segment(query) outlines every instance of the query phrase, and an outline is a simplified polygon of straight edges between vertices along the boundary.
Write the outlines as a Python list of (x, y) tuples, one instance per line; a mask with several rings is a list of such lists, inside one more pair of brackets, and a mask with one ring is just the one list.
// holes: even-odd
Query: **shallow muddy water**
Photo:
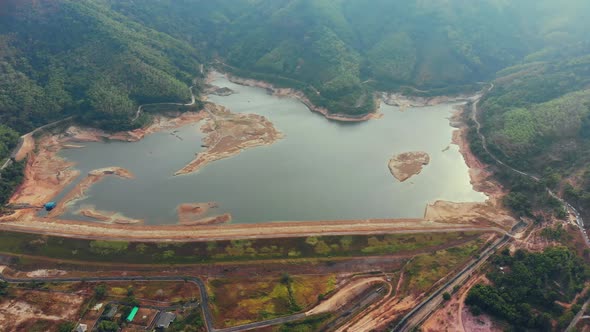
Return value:
[[(442, 200), (461, 202), (486, 200), (485, 194), (473, 191), (468, 174), (468, 169), (456, 145), (451, 145), (452, 131), (449, 121), (454, 105), (442, 105), (420, 108), (411, 108), (402, 113), (395, 107), (382, 105), (383, 118), (360, 123), (338, 123), (311, 112), (296, 99), (271, 96), (263, 89), (236, 85), (219, 76), (212, 84), (230, 88), (238, 93), (226, 97), (210, 96), (209, 100), (227, 107), (233, 112), (261, 114), (268, 118), (286, 137), (272, 145), (248, 149), (233, 157), (213, 162), (194, 174), (179, 176), (172, 175), (187, 164), (201, 148), (200, 124), (183, 127), (174, 133), (170, 130), (151, 135), (139, 142), (86, 143), (83, 149), (62, 150), (61, 155), (76, 162), (83, 174), (102, 167), (117, 166), (128, 169), (137, 177), (131, 180), (108, 177), (91, 188), (88, 198), (77, 203), (63, 217), (70, 219), (86, 219), (71, 213), (84, 205), (94, 205), (98, 210), (117, 211), (129, 217), (147, 220), (146, 224), (177, 224), (176, 206), (183, 203), (216, 201), (220, 206), (218, 213), (230, 212), (235, 223), (281, 221), (422, 217), (427, 203)], [(393, 155), (408, 151), (426, 151), (432, 160), (422, 172), (403, 183), (398, 182), (388, 170), (388, 161)]]

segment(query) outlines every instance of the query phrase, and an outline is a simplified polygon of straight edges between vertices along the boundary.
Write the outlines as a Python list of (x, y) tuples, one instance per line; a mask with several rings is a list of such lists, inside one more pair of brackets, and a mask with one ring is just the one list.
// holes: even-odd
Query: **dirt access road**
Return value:
[(145, 226), (123, 225), (110, 225), (98, 223), (37, 219), (0, 223), (0, 230), (13, 231), (61, 237), (78, 238), (92, 240), (111, 240), (145, 242), (163, 242), (215, 241), (241, 239), (281, 238), (317, 236), (361, 235), (429, 233), (464, 232), (474, 231), (491, 232), (502, 234), (507, 234), (502, 228), (460, 224), (448, 224), (415, 219), (400, 220), (392, 219), (310, 222), (280, 222), (251, 225), (247, 224), (200, 226)]

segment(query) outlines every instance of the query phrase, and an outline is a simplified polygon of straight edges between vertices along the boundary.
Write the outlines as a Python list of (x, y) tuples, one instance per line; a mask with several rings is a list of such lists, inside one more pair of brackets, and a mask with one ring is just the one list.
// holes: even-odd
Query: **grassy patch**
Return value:
[(328, 293), (334, 289), (333, 276), (292, 276), (284, 275), (280, 277), (262, 277), (254, 279), (212, 279), (209, 284), (210, 290), (214, 298), (213, 309), (217, 325), (230, 326), (283, 316), (295, 313), (310, 307), (316, 303), (319, 295)]
[(223, 241), (175, 243), (157, 243), (94, 241), (2, 231), (0, 235), (0, 252), (49, 257), (56, 259), (134, 264), (192, 264), (218, 262), (247, 261), (271, 259), (296, 259), (326, 257), (344, 257), (374, 255), (411, 253), (421, 250), (433, 250), (448, 243), (463, 243), (482, 235), (478, 232), (456, 232), (429, 234), (410, 234), (363, 236), (335, 236)]
[(405, 293), (421, 293), (427, 291), (436, 282), (469, 260), (481, 247), (481, 241), (472, 241), (463, 245), (436, 251), (430, 254), (424, 254), (414, 257), (407, 267), (407, 278), (403, 286)]
[(204, 324), (201, 314), (200, 308), (196, 308), (189, 311), (185, 312), (178, 316), (176, 320), (172, 324), (165, 332), (177, 332), (184, 331), (182, 332), (197, 331), (205, 331)]
[(287, 323), (282, 325), (276, 326), (271, 330), (274, 332), (297, 332), (318, 331), (332, 318), (332, 314), (320, 314), (322, 315), (313, 316), (297, 322)]

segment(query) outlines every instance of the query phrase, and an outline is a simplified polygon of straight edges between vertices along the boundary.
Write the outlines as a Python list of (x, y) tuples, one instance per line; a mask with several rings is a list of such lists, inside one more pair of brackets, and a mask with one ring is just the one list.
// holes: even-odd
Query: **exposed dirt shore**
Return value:
[(139, 141), (148, 135), (165, 130), (176, 129), (189, 124), (196, 123), (208, 117), (207, 112), (187, 112), (183, 113), (170, 113), (168, 116), (162, 115), (155, 116), (152, 123), (147, 127), (125, 132), (121, 132), (110, 134), (98, 129), (90, 128), (84, 128), (73, 126), (67, 129), (63, 134), (59, 135), (61, 139), (65, 143), (70, 142), (99, 142), (107, 140), (114, 140), (132, 142)]
[[(436, 202), (427, 206), (423, 219), (401, 219), (267, 223), (252, 225), (202, 225), (202, 218), (191, 219), (181, 225), (165, 226), (107, 224), (116, 223), (111, 212), (97, 211), (93, 209), (82, 209), (81, 214), (101, 220), (106, 223), (94, 223), (43, 218), (38, 218), (34, 209), (51, 200), (80, 174), (73, 168), (74, 164), (57, 156), (59, 150), (80, 142), (112, 140), (137, 141), (151, 133), (174, 128), (208, 119), (207, 125), (210, 134), (205, 144), (208, 148), (204, 156), (197, 157), (192, 166), (197, 169), (207, 162), (232, 155), (247, 147), (265, 144), (279, 138), (280, 134), (268, 128), (269, 124), (261, 124), (268, 120), (261, 117), (244, 118), (210, 104), (207, 111), (178, 114), (174, 117), (158, 116), (151, 126), (130, 132), (108, 134), (99, 130), (71, 127), (61, 134), (41, 137), (36, 146), (29, 144), (22, 154), (30, 156), (25, 173), (25, 179), (11, 199), (10, 203), (30, 205), (32, 209), (19, 210), (14, 214), (0, 218), (0, 229), (95, 239), (121, 239), (155, 241), (165, 239), (173, 241), (233, 239), (238, 238), (270, 238), (314, 235), (363, 234), (381, 234), (430, 230), (434, 232), (499, 227), (506, 230), (516, 222), (502, 207), (500, 199), (504, 193), (501, 187), (489, 180), (490, 174), (471, 152), (466, 137), (467, 128), (461, 121), (461, 110), (452, 119), (458, 128), (453, 137), (453, 143), (458, 144), (470, 171), (471, 181), (474, 188), (487, 194), (490, 199), (484, 203), (464, 203)], [(259, 134), (268, 136), (266, 140), (255, 138), (256, 131), (252, 131), (252, 125), (263, 131)], [(222, 216), (207, 223), (225, 222), (229, 216)], [(216, 125), (222, 126), (221, 133), (214, 133)], [(279, 92), (288, 96), (288, 91)], [(191, 221), (200, 221), (195, 226)]]
[(95, 184), (99, 182), (108, 176), (117, 176), (121, 178), (130, 179), (134, 178), (133, 174), (124, 168), (116, 167), (110, 167), (106, 168), (91, 171), (81, 182), (76, 185), (48, 215), (48, 217), (53, 218), (60, 216), (74, 203), (86, 197), (87, 191)]
[[(256, 87), (265, 89), (274, 95), (280, 97), (287, 97), (296, 98), (309, 108), (312, 112), (316, 112), (321, 114), (328, 119), (343, 122), (362, 122), (367, 120), (380, 118), (382, 115), (379, 111), (379, 107), (377, 107), (376, 112), (366, 114), (358, 117), (341, 114), (330, 113), (328, 109), (314, 105), (304, 93), (291, 88), (279, 88), (267, 82), (237, 77), (229, 74), (224, 74), (231, 82), (242, 85)], [(208, 77), (208, 81), (212, 80)]]
[(206, 94), (210, 94), (220, 96), (229, 96), (236, 93), (236, 92), (229, 88), (225, 87), (220, 87), (209, 84), (208, 83), (205, 87), (204, 93)]
[[(15, 155), (23, 158), (28, 155), (23, 182), (17, 189), (9, 201), (9, 205), (22, 206), (28, 206), (32, 208), (17, 210), (11, 215), (0, 217), (0, 221), (29, 219), (35, 217), (36, 209), (42, 208), (44, 204), (52, 200), (80, 175), (79, 171), (74, 168), (75, 163), (64, 159), (59, 156), (59, 152), (65, 148), (82, 147), (77, 143), (92, 142), (99, 142), (107, 140), (137, 141), (149, 134), (164, 130), (177, 128), (200, 121), (209, 114), (205, 112), (194, 113), (188, 112), (180, 114), (173, 114), (174, 117), (162, 116), (156, 116), (153, 122), (150, 126), (132, 131), (110, 134), (98, 129), (71, 126), (62, 133), (53, 135), (47, 134), (35, 140), (32, 136), (25, 137), (22, 145)], [(93, 176), (88, 179), (89, 183), (83, 184), (79, 189), (93, 184), (89, 182), (101, 180)], [(131, 176), (122, 170), (119, 175), (124, 177)], [(81, 196), (73, 193), (72, 196)], [(60, 212), (58, 207), (56, 215)]]
[(58, 156), (58, 152), (62, 149), (59, 137), (51, 136), (46, 136), (39, 140), (36, 153), (32, 153), (34, 146), (24, 155), (28, 155), (27, 164), (25, 169), (23, 182), (17, 189), (8, 203), (15, 205), (29, 205), (34, 209), (20, 210), (16, 211), (14, 215), (7, 218), (17, 219), (26, 214), (35, 214), (34, 208), (42, 208), (44, 204), (50, 201), (55, 197), (81, 173), (72, 168), (75, 164)]
[(403, 111), (408, 108), (415, 107), (420, 107), (433, 106), (445, 103), (461, 102), (469, 99), (473, 97), (468, 95), (446, 96), (423, 97), (409, 96), (404, 95), (400, 93), (388, 92), (382, 92), (381, 95), (381, 100), (386, 104), (392, 106), (396, 106), (400, 107), (400, 110)]
[(463, 157), (469, 169), (470, 180), (474, 190), (485, 193), (489, 198), (483, 203), (473, 202), (460, 203), (443, 201), (437, 201), (426, 206), (424, 218), (427, 220), (444, 220), (450, 223), (480, 223), (485, 222), (490, 224), (494, 224), (504, 229), (509, 229), (518, 222), (502, 204), (502, 198), (506, 193), (504, 189), (496, 182), (492, 178), (492, 174), (487, 165), (483, 163), (472, 153), (467, 137), (468, 128), (462, 119), (466, 110), (462, 107), (457, 109), (450, 120), (453, 126), (457, 128), (453, 133), (452, 143), (459, 146), (459, 150)]
[(220, 215), (212, 215), (208, 212), (212, 209), (218, 208), (218, 203), (214, 202), (209, 202), (207, 203), (186, 203), (178, 206), (177, 211), (180, 225), (189, 226), (222, 224), (231, 222), (231, 215), (227, 213)]
[(239, 154), (244, 149), (265, 145), (270, 145), (284, 136), (274, 126), (270, 121), (263, 116), (255, 114), (244, 114), (232, 113), (228, 109), (221, 106), (211, 104), (207, 104), (205, 107), (209, 116), (201, 128), (201, 130), (205, 135), (202, 146), (206, 147), (206, 150), (197, 154), (196, 158), (182, 169), (175, 173), (175, 175), (182, 175), (192, 173), (197, 171), (206, 165), (214, 161), (226, 158)]
[(98, 210), (93, 206), (85, 206), (75, 213), (95, 220), (106, 223), (113, 224), (120, 224), (124, 225), (131, 224), (139, 224), (144, 222), (143, 220), (130, 218), (125, 216), (120, 213), (108, 211), (104, 211)]
[(403, 182), (414, 176), (418, 174), (422, 171), (423, 167), (430, 163), (430, 156), (425, 152), (405, 152), (395, 156), (389, 161), (388, 166), (392, 174), (395, 178), (401, 182)]

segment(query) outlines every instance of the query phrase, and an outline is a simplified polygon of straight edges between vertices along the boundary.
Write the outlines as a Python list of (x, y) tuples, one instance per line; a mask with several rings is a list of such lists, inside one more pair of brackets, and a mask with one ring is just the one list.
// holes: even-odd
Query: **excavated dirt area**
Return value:
[(372, 278), (362, 278), (354, 280), (342, 287), (334, 294), (310, 310), (306, 312), (307, 316), (315, 315), (324, 313), (335, 312), (357, 297), (368, 289), (373, 285), (386, 283), (385, 277), (374, 277)]
[(398, 181), (403, 182), (414, 176), (418, 174), (422, 171), (423, 167), (430, 163), (430, 156), (425, 152), (405, 152), (395, 156), (389, 161), (388, 165), (389, 169), (392, 174)]
[(32, 326), (41, 321), (45, 321), (44, 326), (53, 331), (60, 322), (69, 321), (76, 321), (85, 299), (84, 295), (57, 293), (52, 293), (36, 291), (15, 290), (13, 296), (3, 298), (0, 304), (0, 326), (2, 331), (30, 331)]
[(22, 144), (17, 152), (14, 156), (15, 160), (17, 161), (21, 161), (25, 159), (34, 149), (35, 147), (35, 139), (34, 139), (32, 134), (27, 134), (23, 136), (22, 137)]

